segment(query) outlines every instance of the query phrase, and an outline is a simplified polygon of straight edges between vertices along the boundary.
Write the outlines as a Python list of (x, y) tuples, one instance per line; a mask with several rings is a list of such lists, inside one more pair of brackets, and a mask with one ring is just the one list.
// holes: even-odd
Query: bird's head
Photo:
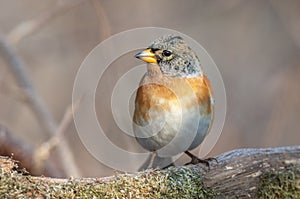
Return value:
[(182, 37), (173, 35), (168, 35), (159, 38), (152, 42), (152, 44), (148, 48), (141, 52), (135, 55), (135, 57), (140, 59), (148, 63), (153, 63), (158, 65), (162, 73), (167, 76), (176, 77), (191, 77), (199, 75), (201, 73), (201, 69), (200, 62), (194, 51), (186, 44)]

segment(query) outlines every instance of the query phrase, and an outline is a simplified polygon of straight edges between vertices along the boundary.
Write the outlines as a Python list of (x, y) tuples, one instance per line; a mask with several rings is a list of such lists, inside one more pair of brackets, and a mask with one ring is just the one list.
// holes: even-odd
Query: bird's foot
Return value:
[(201, 159), (194, 155), (188, 151), (184, 152), (190, 157), (191, 157), (191, 161), (188, 163), (184, 165), (194, 164), (193, 165), (201, 163), (204, 164), (210, 169), (210, 165), (211, 167), (210, 162), (212, 161), (216, 161), (217, 164), (218, 162), (219, 161), (215, 158), (213, 158)]

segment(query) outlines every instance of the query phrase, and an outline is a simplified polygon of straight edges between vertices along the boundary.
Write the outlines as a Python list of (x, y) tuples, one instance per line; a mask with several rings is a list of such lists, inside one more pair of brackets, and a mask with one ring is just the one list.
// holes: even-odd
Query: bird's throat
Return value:
[(160, 69), (159, 65), (156, 63), (148, 63), (147, 66), (147, 72), (148, 76), (153, 77), (159, 77), (163, 75), (162, 71)]

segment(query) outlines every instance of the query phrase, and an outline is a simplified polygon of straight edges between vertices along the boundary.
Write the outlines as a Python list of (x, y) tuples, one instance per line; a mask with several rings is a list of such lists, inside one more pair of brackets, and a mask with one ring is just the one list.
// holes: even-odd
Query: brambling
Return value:
[(212, 92), (208, 78), (204, 75), (201, 66), (200, 61), (195, 53), (186, 43), (181, 36), (167, 35), (157, 39), (146, 49), (135, 56), (147, 63), (147, 72), (141, 80), (140, 85), (137, 91), (135, 102), (135, 109), (133, 119), (133, 129), (137, 140), (140, 145), (148, 151), (153, 152), (151, 157), (148, 161), (148, 168), (163, 167), (171, 163), (171, 157), (184, 152), (192, 158), (192, 164), (208, 162), (200, 159), (188, 151), (200, 145), (208, 133), (213, 121), (213, 109), (214, 105), (213, 101)]

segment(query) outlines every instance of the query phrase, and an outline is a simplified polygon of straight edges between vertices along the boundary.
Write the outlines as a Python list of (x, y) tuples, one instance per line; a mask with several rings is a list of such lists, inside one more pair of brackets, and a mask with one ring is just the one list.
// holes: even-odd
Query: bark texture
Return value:
[(300, 146), (291, 146), (289, 147), (259, 149), (240, 149), (227, 152), (216, 157), (216, 161), (212, 159), (210, 169), (201, 164), (178, 167), (173, 167), (163, 170), (149, 170), (132, 174), (119, 174), (111, 177), (99, 178), (55, 179), (56, 178), (34, 177), (15, 171), (12, 161), (5, 157), (0, 157), (0, 198), (22, 198), (26, 197), (43, 198), (149, 198), (300, 198)]

